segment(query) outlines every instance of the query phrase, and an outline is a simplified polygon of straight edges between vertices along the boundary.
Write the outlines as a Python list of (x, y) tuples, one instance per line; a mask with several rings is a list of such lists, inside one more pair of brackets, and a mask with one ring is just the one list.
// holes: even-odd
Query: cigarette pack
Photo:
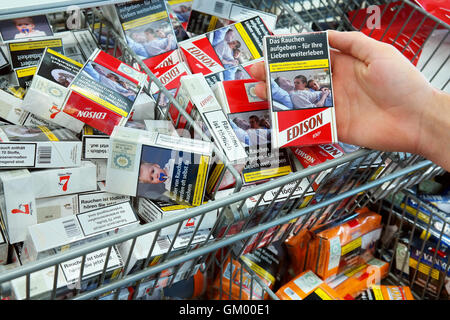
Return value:
[(11, 42), (7, 44), (13, 69), (17, 80), (20, 87), (27, 88), (31, 85), (31, 81), (41, 58), (45, 48), (49, 48), (63, 55), (63, 44), (61, 38), (52, 37), (50, 38), (43, 38), (38, 40), (18, 41)]
[(5, 229), (6, 235), (10, 244), (14, 244), (25, 240), (27, 232), (27, 227), (37, 223), (36, 204), (33, 187), (30, 182), (32, 178), (30, 172), (25, 169), (20, 170), (0, 171), (1, 189), (1, 197), (0, 195), (2, 219)]
[(53, 31), (48, 19), (46, 15), (36, 15), (31, 17), (24, 16), (14, 19), (8, 19), (0, 21), (0, 31), (1, 39), (3, 43), (7, 43), (11, 41), (23, 39), (31, 39), (44, 37), (53, 35)]
[[(146, 198), (138, 198), (138, 207), (137, 214), (147, 223), (158, 221), (171, 218), (183, 213), (193, 206), (181, 205), (175, 202), (169, 202), (145, 199)], [(209, 229), (213, 227), (216, 222), (219, 213), (217, 209), (206, 213), (203, 217), (201, 215), (184, 220), (178, 233), (186, 233), (194, 231), (196, 228), (203, 229)], [(174, 224), (160, 230), (160, 235), (173, 235), (177, 232), (178, 224)]]
[(1, 153), (0, 162), (0, 168), (63, 168), (80, 166), (81, 162), (81, 156), (82, 142), (77, 138), (73, 132), (66, 128), (48, 127), (43, 126), (33, 127), (14, 125), (5, 125), (0, 127), (0, 149)]
[(171, 135), (178, 136), (178, 134), (176, 130), (171, 121), (167, 120), (145, 120), (144, 123), (146, 127), (146, 130), (153, 132), (156, 132), (167, 135)]
[(129, 46), (143, 61), (150, 69), (153, 69), (174, 64), (180, 61), (178, 54), (178, 46), (177, 41), (169, 16), (166, 5), (166, 1), (162, 0), (142, 0), (114, 5), (116, 7), (114, 22)]
[(84, 64), (87, 60), (98, 47), (97, 41), (92, 33), (89, 29), (75, 30), (59, 32), (55, 33), (54, 36), (62, 38), (64, 50), (65, 55), (70, 58), (82, 64)]
[(271, 148), (271, 130), (269, 106), (268, 102), (257, 97), (253, 90), (258, 81), (249, 79), (245, 80), (224, 81), (217, 83), (213, 89), (217, 99), (221, 105), (236, 135), (248, 154), (247, 160), (243, 167), (237, 168), (241, 173), (244, 184), (264, 182), (269, 179), (286, 175), (293, 172), (289, 155), (287, 150), (281, 149), (276, 150)]
[(338, 276), (327, 284), (331, 287), (342, 297), (347, 300), (351, 300), (357, 298), (363, 291), (368, 289), (371, 285), (377, 285), (387, 276), (389, 268), (389, 263), (374, 258), (365, 263), (352, 269)]
[(145, 92), (146, 91), (142, 91), (137, 98), (135, 103), (134, 108), (129, 119), (130, 120), (140, 121), (142, 120), (155, 119), (155, 107), (156, 103), (153, 97)]
[(98, 182), (102, 182), (106, 181), (107, 162), (107, 159), (90, 159), (90, 161), (96, 165), (97, 171), (97, 180)]
[(286, 284), (281, 287), (275, 294), (282, 300), (344, 300), (336, 293), (337, 292), (328, 285), (313, 272), (309, 270), (302, 273)]
[(431, 238), (424, 240), (415, 234), (411, 239), (401, 239), (396, 248), (395, 268), (399, 271), (404, 267), (404, 272), (409, 279), (411, 287), (419, 292), (426, 290), (427, 293), (440, 298), (448, 299), (450, 295), (450, 291), (447, 284), (450, 278), (450, 271), (448, 268), (449, 247), (442, 242), (438, 243), (438, 240)]
[(257, 16), (261, 17), (269, 30), (274, 30), (276, 25), (277, 17), (276, 15), (263, 11), (253, 9), (229, 1), (221, 0), (212, 1), (198, 0), (194, 0), (192, 6), (192, 10), (186, 29), (187, 31), (197, 35), (221, 28), (235, 22), (242, 21)]
[(124, 125), (131, 114), (136, 99), (140, 93), (146, 80), (147, 76), (110, 55), (98, 49), (97, 49), (74, 79), (69, 87), (69, 92), (63, 107), (61, 111), (107, 134), (111, 134), (115, 125)]
[(0, 49), (0, 75), (4, 75), (9, 73), (13, 70), (11, 70), (11, 65), (8, 60), (5, 54), (1, 48)]
[[(246, 158), (247, 154), (243, 146), (240, 142), (216, 97), (204, 78), (200, 73), (181, 77), (181, 86), (177, 93), (176, 98), (180, 103), (181, 107), (187, 110), (195, 110), (199, 112), (203, 121), (214, 141), (226, 156), (230, 162), (239, 162)], [(177, 119), (178, 111), (173, 105), (169, 111), (173, 119)], [(183, 128), (180, 124), (177, 128)]]
[(30, 226), (22, 250), (21, 256), (23, 261), (34, 261), (46, 256), (68, 249), (70, 247), (76, 246), (89, 239), (91, 240), (106, 236), (110, 234), (133, 228), (139, 225), (139, 221), (133, 210), (129, 202), (125, 202), (65, 217)]
[(9, 244), (4, 234), (1, 224), (0, 225), (0, 265), (4, 265), (7, 264), (8, 260)]
[(264, 38), (264, 53), (267, 77), (268, 97), (271, 107), (271, 117), (273, 129), (273, 148), (337, 143), (337, 135), (329, 53), (328, 32), (317, 32), (292, 35), (282, 35), (268, 36)]
[(308, 249), (306, 267), (323, 279), (329, 281), (337, 275), (363, 263), (372, 256), (374, 245), (381, 235), (381, 216), (369, 210), (353, 215), (341, 221), (337, 221), (331, 224), (327, 224), (313, 231), (313, 239), (308, 242)]
[[(193, 233), (191, 232), (182, 234), (180, 233), (174, 242), (173, 236), (159, 236), (155, 240), (155, 232), (151, 232), (137, 237), (134, 247), (131, 239), (118, 245), (118, 249), (122, 257), (129, 257), (129, 261), (127, 269), (124, 270), (124, 275), (135, 272), (148, 266), (156, 265), (164, 254), (168, 253), (169, 248), (172, 246), (172, 252), (168, 255), (177, 254), (177, 251), (187, 247), (192, 237)], [(206, 240), (210, 230), (198, 230), (192, 240), (190, 245), (192, 246)], [(214, 237), (210, 237), (210, 241), (214, 241)]]
[(178, 42), (188, 39), (191, 36), (189, 32), (186, 32), (186, 30), (189, 19), (191, 13), (193, 0), (170, 0), (166, 2), (166, 4), (169, 12), (169, 16), (171, 20), (175, 33)]
[[(224, 264), (224, 269), (223, 273), (219, 273), (214, 282), (209, 290), (209, 295), (214, 296), (223, 292), (227, 299), (234, 300), (265, 300), (269, 299), (269, 295), (265, 289), (255, 280), (253, 275), (246, 270), (238, 260), (228, 258)], [(282, 266), (285, 262), (286, 257), (282, 248), (278, 245), (271, 245), (267, 247), (258, 249), (253, 252), (241, 256), (240, 259), (246, 264), (247, 269), (251, 269), (268, 288), (273, 289), (280, 280), (279, 275)]]
[[(187, 75), (191, 74), (189, 69), (184, 62), (180, 62), (166, 67), (163, 67), (153, 70), (153, 73), (167, 90), (174, 96), (177, 90), (180, 85), (180, 81), (181, 77)], [(160, 108), (169, 108), (169, 100), (164, 94), (159, 92), (159, 88), (153, 81), (150, 90), (155, 100), (158, 104)]]
[(377, 285), (372, 286), (361, 294), (361, 300), (415, 300), (413, 295), (412, 295), (410, 287), (406, 286)]
[(113, 193), (142, 197), (157, 200), (173, 200), (195, 206), (202, 204), (205, 191), (205, 186), (208, 173), (212, 149), (212, 143), (204, 141), (165, 135), (159, 133), (124, 127), (116, 127), (112, 133), (106, 180), (106, 190)]
[(258, 59), (249, 61), (233, 67), (215, 73), (211, 73), (205, 76), (205, 78), (210, 87), (214, 87), (215, 84), (222, 81), (239, 80), (252, 79), (250, 72), (251, 67), (256, 63), (264, 61), (264, 58), (260, 58)]
[(109, 136), (106, 134), (86, 124), (83, 129), (81, 138), (83, 143), (83, 150), (82, 159), (108, 159), (109, 141)]
[[(326, 144), (297, 147), (291, 147), (292, 152), (300, 164), (300, 169), (306, 168), (339, 158), (345, 155), (360, 149), (359, 147), (346, 144), (340, 142), (333, 144)], [(358, 159), (353, 162), (348, 172), (344, 172), (344, 169), (347, 168), (345, 164), (339, 165), (335, 168), (326, 169), (317, 174), (311, 175), (311, 179), (314, 179), (313, 183), (313, 187), (316, 191), (321, 183), (329, 184), (334, 183), (336, 179), (340, 179), (343, 181), (351, 174), (356, 179), (358, 176), (358, 172), (376, 169), (373, 176), (374, 178), (385, 165), (383, 160), (379, 155), (376, 159), (377, 154), (374, 153), (368, 156), (364, 159)], [(323, 190), (327, 190), (323, 186)]]
[(68, 114), (61, 111), (69, 90), (68, 88), (83, 66), (82, 64), (63, 55), (51, 49), (46, 48), (43, 53), (40, 62), (22, 103), (22, 108), (50, 122), (60, 126), (65, 127), (77, 133), (82, 130), (84, 123)]
[(264, 36), (272, 34), (261, 19), (261, 17), (257, 16), (192, 38), (179, 43), (182, 57), (189, 67), (192, 73), (201, 73), (205, 75), (222, 71), (253, 60), (263, 57), (262, 41)]
[[(105, 269), (107, 248), (88, 253), (86, 256), (83, 271), (83, 275), (80, 282), (80, 272), (82, 261), (81, 257), (70, 260), (60, 264), (58, 272), (59, 276), (56, 285), (56, 299), (64, 299), (72, 297), (75, 290), (83, 291), (95, 289), (98, 285), (100, 274), (105, 271), (104, 283), (107, 283), (119, 275), (123, 267), (123, 261), (117, 250), (116, 246), (113, 246), (109, 256), (108, 264)], [(54, 287), (55, 269), (56, 268), (52, 267), (33, 272), (30, 277), (30, 298), (38, 300), (49, 300)], [(11, 282), (13, 299), (20, 300), (26, 299), (26, 276), (13, 279)]]

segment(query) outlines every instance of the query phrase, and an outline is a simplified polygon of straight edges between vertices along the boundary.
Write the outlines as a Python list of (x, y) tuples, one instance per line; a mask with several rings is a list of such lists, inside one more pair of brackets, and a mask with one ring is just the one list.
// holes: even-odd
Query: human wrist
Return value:
[(426, 105), (423, 106), (424, 109), (421, 121), (419, 142), (417, 146), (417, 153), (434, 162), (448, 171), (450, 171), (450, 95), (440, 90), (434, 89), (432, 93), (431, 101)]

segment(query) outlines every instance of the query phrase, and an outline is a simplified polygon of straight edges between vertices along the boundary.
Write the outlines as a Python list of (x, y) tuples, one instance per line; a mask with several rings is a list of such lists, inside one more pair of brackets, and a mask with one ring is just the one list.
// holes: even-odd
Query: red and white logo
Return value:
[(54, 120), (57, 115), (57, 114), (61, 112), (61, 110), (56, 107), (58, 106), (53, 105), (49, 110), (50, 114), (50, 118)]
[(70, 179), (70, 174), (68, 175), (60, 176), (59, 179), (59, 186), (62, 186), (62, 190), (65, 191), (67, 191), (68, 188), (68, 184)]
[(31, 215), (31, 213), (30, 204), (20, 204), (18, 208), (19, 209), (15, 209), (11, 210), (11, 213), (14, 214), (24, 214)]

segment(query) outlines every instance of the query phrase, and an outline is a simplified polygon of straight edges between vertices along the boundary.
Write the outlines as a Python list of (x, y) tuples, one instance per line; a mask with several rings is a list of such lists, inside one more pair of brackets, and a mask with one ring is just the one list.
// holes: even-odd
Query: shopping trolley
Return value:
[[(214, 191), (211, 201), (198, 207), (188, 209), (175, 217), (141, 225), (135, 229), (118, 233), (0, 273), (0, 281), (3, 296), (7, 296), (11, 281), (23, 281), (24, 299), (60, 299), (61, 289), (58, 284), (60, 264), (73, 259), (80, 259), (79, 284), (85, 279), (84, 270), (87, 255), (98, 250), (107, 249), (103, 272), (90, 278), (88, 286), (71, 286), (65, 289), (64, 298), (77, 300), (88, 299), (101, 299), (107, 296), (118, 299), (122, 289), (133, 288), (130, 299), (139, 299), (140, 286), (148, 286), (147, 295), (163, 287), (170, 287), (176, 282), (201, 272), (210, 277), (226, 271), (224, 263), (230, 259), (238, 260), (244, 254), (278, 241), (282, 241), (306, 228), (311, 228), (318, 224), (337, 220), (364, 206), (381, 204), (387, 196), (400, 193), (427, 179), (443, 173), (443, 169), (417, 155), (402, 153), (362, 149), (335, 159), (250, 188), (243, 188), (240, 176), (219, 149), (215, 148), (215, 155), (225, 164), (223, 174), (228, 171), (236, 180), (234, 192), (220, 199)], [(431, 81), (440, 81), (438, 87), (443, 90), (447, 89), (449, 78), (442, 80), (448, 56), (441, 62), (436, 60), (450, 31), (450, 26), (427, 12), (412, 1), (322, 1), (266, 1), (240, 1), (241, 4), (274, 13), (278, 16), (277, 29), (289, 32), (303, 32), (329, 29), (362, 31), (377, 39), (394, 45), (425, 73), (431, 66), (433, 73), (427, 77)], [(102, 7), (82, 9), (83, 24), (91, 28), (98, 26), (99, 43), (104, 51), (111, 52), (126, 63), (137, 66), (149, 75), (149, 81), (155, 83), (172, 104), (187, 121), (188, 128), (204, 139), (209, 139), (200, 126), (188, 114), (120, 37), (112, 25), (102, 14)], [(127, 270), (138, 238), (149, 234), (154, 234), (142, 266), (130, 274), (120, 273), (112, 277), (105, 277), (109, 259), (116, 245), (128, 243), (130, 248), (129, 254), (123, 257), (123, 270)], [(187, 220), (197, 216), (202, 221), (207, 213), (217, 210), (217, 221), (200, 242), (193, 241), (201, 231), (198, 227), (190, 234), (180, 234), (181, 226)], [(184, 237), (187, 244), (183, 249), (175, 249), (172, 242), (163, 254), (156, 256), (154, 252), (161, 229), (174, 225), (176, 229), (173, 239)], [(271, 299), (276, 299), (275, 294), (242, 262), (242, 267), (249, 276), (250, 290), (256, 287), (257, 296), (252, 290), (249, 298), (261, 297), (261, 293)], [(47, 291), (35, 295), (32, 289), (36, 274), (44, 269), (53, 280)], [(372, 14), (365, 9), (378, 5), (383, 30), (367, 30), (366, 25)], [(434, 48), (427, 48), (427, 41), (433, 38), (435, 31), (444, 32), (443, 38), (437, 41)], [(156, 113), (158, 119), (170, 119), (169, 111), (156, 104)], [(384, 255), (389, 252), (392, 266), (395, 248), (379, 248)], [(426, 61), (419, 61), (424, 49), (431, 50)], [(391, 267), (392, 281), (403, 280)], [(322, 176), (318, 189), (311, 193), (311, 187)], [(403, 223), (415, 226), (414, 219), (408, 219)], [(395, 21), (406, 14), (406, 18), (399, 23)], [(101, 34), (106, 35), (107, 41), (100, 41)], [(417, 296), (425, 299), (430, 296), (424, 293)], [(388, 214), (398, 216), (393, 209)], [(432, 297), (439, 298), (439, 291)]]

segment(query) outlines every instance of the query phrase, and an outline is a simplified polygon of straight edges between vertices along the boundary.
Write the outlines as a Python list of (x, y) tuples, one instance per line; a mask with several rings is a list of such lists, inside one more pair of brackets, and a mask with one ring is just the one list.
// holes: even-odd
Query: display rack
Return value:
[[(83, 269), (87, 254), (100, 249), (108, 248), (104, 271), (90, 290), (73, 289), (72, 296), (73, 300), (96, 299), (112, 292), (117, 299), (121, 288), (132, 287), (136, 293), (143, 281), (154, 280), (153, 290), (157, 288), (163, 271), (173, 267), (173, 275), (167, 286), (171, 285), (181, 266), (188, 261), (194, 262), (188, 271), (183, 273), (183, 279), (193, 275), (195, 266), (199, 264), (201, 273), (222, 266), (227, 257), (238, 259), (244, 253), (261, 245), (268, 245), (274, 241), (283, 240), (305, 228), (310, 228), (320, 222), (331, 222), (350, 214), (357, 208), (376, 204), (390, 194), (395, 194), (444, 172), (441, 168), (417, 155), (362, 149), (335, 159), (244, 190), (239, 175), (216, 147), (215, 152), (238, 182), (233, 193), (224, 198), (217, 198), (201, 206), (188, 209), (175, 217), (141, 225), (135, 229), (112, 235), (87, 244), (78, 246), (46, 258), (0, 273), (1, 290), (8, 290), (9, 281), (23, 277), (26, 284), (26, 297), (32, 299), (30, 291), (33, 273), (48, 268), (54, 271), (53, 288), (41, 299), (57, 299), (56, 279), (60, 276), (58, 272), (60, 263), (82, 256), (79, 279), (83, 278)], [(362, 4), (355, 1), (300, 1), (238, 1), (244, 5), (272, 12), (278, 15), (277, 27), (295, 32), (321, 30), (331, 27), (341, 30), (357, 30), (345, 13), (372, 4), (385, 4), (393, 1), (366, 1)], [(162, 229), (168, 226), (176, 226), (175, 239), (180, 236), (179, 232), (184, 221), (194, 217), (204, 218), (207, 212), (218, 210), (217, 222), (203, 241), (175, 251), (172, 244), (157, 263), (149, 266), (158, 235)], [(139, 66), (169, 99), (187, 121), (190, 127), (204, 139), (209, 139), (188, 114), (119, 36), (110, 23), (104, 19), (100, 8), (91, 8), (84, 11), (87, 23), (91, 25), (101, 21), (115, 44), (114, 53), (120, 53), (119, 58), (130, 64)], [(105, 281), (105, 272), (112, 247), (131, 240), (131, 254), (122, 258), (126, 269), (138, 237), (151, 233), (155, 235), (143, 267), (134, 273), (126, 275), (121, 274), (113, 280)], [(401, 6), (406, 6), (436, 24), (433, 30), (442, 29), (450, 31), (450, 27), (410, 1), (401, 1)], [(308, 192), (320, 173), (329, 172), (328, 177), (339, 171), (339, 179), (325, 179), (312, 196)], [(170, 119), (168, 112), (157, 105), (157, 114), (159, 119)], [(101, 1), (79, 1), (79, 5), (91, 4), (97, 6)], [(198, 227), (189, 237), (188, 244), (192, 243), (199, 231)], [(219, 261), (215, 253), (224, 248), (226, 252)], [(257, 205), (248, 208), (247, 199), (253, 199)], [(277, 297), (267, 288), (263, 288), (273, 300)], [(22, 11), (22, 15), (34, 13), (39, 11)], [(240, 229), (235, 230), (235, 222), (241, 222)], [(292, 186), (287, 192), (283, 192), (285, 186)], [(51, 10), (43, 5), (39, 10)], [(0, 19), (10, 16), (0, 14)], [(293, 193), (301, 187), (300, 194)], [(258, 216), (257, 224), (252, 220)], [(441, 88), (446, 88), (448, 82)]]

